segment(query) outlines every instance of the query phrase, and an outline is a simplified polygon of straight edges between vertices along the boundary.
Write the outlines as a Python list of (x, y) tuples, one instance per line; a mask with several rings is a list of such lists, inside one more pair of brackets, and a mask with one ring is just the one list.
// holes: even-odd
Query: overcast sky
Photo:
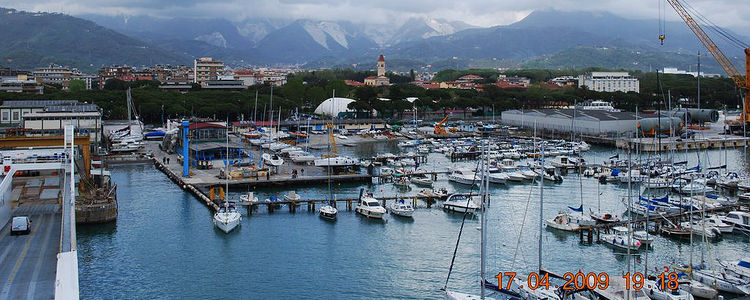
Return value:
[[(217, 17), (237, 21), (256, 17), (275, 18), (330, 20), (347, 20), (355, 22), (380, 23), (400, 22), (410, 17), (421, 16), (463, 21), (472, 25), (483, 26), (502, 25), (512, 23), (521, 19), (532, 11), (539, 9), (606, 11), (630, 18), (641, 19), (657, 19), (659, 14), (658, 3), (666, 4), (666, 0), (398, 0), (209, 0), (33, 0), (29, 1), (7, 0), (0, 0), (0, 6), (32, 11), (61, 12), (68, 14), (147, 15), (163, 17), (189, 16), (194, 17)], [(685, 0), (717, 25), (728, 27), (743, 35), (750, 35), (750, 1), (744, 0)], [(667, 5), (666, 15), (668, 20), (678, 20), (676, 13)]]

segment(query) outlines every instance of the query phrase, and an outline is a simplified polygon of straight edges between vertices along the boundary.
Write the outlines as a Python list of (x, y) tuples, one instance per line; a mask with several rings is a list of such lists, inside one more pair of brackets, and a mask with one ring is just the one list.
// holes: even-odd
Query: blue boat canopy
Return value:
[(575, 207), (568, 206), (569, 209), (576, 212), (583, 212), (583, 206), (582, 204), (577, 208), (573, 208)]

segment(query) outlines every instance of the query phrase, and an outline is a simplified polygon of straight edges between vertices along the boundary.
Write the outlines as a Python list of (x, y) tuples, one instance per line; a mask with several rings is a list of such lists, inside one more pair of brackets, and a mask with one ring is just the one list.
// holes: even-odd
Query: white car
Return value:
[(26, 216), (17, 216), (12, 219), (11, 235), (22, 234), (28, 234), (30, 231), (30, 226), (31, 220)]

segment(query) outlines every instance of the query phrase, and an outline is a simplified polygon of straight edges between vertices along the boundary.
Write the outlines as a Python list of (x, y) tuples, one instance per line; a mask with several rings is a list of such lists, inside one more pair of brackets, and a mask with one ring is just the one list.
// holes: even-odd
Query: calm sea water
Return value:
[[(115, 224), (78, 227), (80, 286), (82, 299), (401, 299), (428, 299), (441, 297), (440, 289), (445, 282), (463, 215), (443, 212), (437, 204), (429, 208), (422, 202), (412, 221), (388, 215), (384, 221), (367, 220), (340, 205), (338, 220), (334, 222), (324, 221), (313, 212), (301, 211), (291, 215), (285, 208), (269, 215), (264, 208), (251, 216), (244, 215), (240, 228), (227, 235), (214, 228), (209, 210), (192, 196), (182, 191), (151, 165), (129, 165), (112, 168), (113, 179), (118, 185), (119, 216)], [(537, 262), (539, 188), (527, 183), (491, 187), (492, 202), (488, 212), (488, 273), (509, 272), (525, 273), (535, 269)], [(609, 272), (611, 276), (620, 275), (626, 267), (626, 254), (599, 244), (581, 244), (578, 235), (546, 230), (542, 231), (544, 267), (559, 272)], [(544, 217), (550, 218), (568, 206), (578, 206), (582, 200), (585, 208), (626, 211), (619, 199), (627, 194), (627, 187), (613, 184), (599, 185), (596, 180), (569, 174), (563, 183), (545, 186)], [(478, 293), (479, 247), (478, 218), (467, 218), (448, 288), (466, 292)], [(691, 252), (690, 244), (657, 237), (653, 249), (634, 256), (635, 268), (642, 269), (647, 256), (649, 267), (686, 262)], [(736, 233), (710, 244), (703, 253), (705, 259), (738, 259), (750, 251), (750, 237)], [(748, 159), (743, 150), (715, 151), (700, 154), (702, 166), (724, 164), (725, 156), (730, 169), (747, 174)], [(357, 195), (362, 188), (374, 190), (378, 196), (398, 193), (391, 184), (378, 185), (333, 185), (338, 197)], [(350, 154), (368, 157), (379, 152), (399, 152), (393, 143), (377, 143), (341, 150)], [(441, 153), (429, 155), (429, 167), (440, 169), (475, 166), (475, 162), (450, 163)], [(328, 186), (295, 188), (304, 197), (325, 198)], [(594, 149), (584, 156), (590, 162), (598, 162), (618, 152), (608, 149)], [(442, 175), (435, 186), (467, 192), (467, 187), (451, 183)], [(259, 189), (254, 191), (262, 199), (272, 195), (282, 195), (290, 189)], [(693, 166), (700, 155), (693, 152), (678, 155), (679, 160), (688, 159)], [(695, 261), (700, 261), (702, 245), (695, 245), (692, 250)], [(409, 194), (419, 191), (415, 188)]]

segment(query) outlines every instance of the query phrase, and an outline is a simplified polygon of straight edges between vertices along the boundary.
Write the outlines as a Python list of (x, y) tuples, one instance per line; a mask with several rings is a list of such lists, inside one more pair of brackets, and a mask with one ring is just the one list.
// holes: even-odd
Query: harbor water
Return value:
[[(412, 220), (387, 215), (383, 221), (364, 219), (340, 203), (337, 222), (326, 221), (302, 207), (293, 215), (285, 208), (269, 214), (263, 207), (249, 216), (244, 208), (240, 227), (228, 235), (213, 227), (211, 210), (177, 186), (150, 164), (112, 167), (112, 179), (118, 186), (119, 215), (115, 224), (79, 226), (77, 230), (81, 299), (432, 299), (441, 297), (463, 215), (443, 211), (438, 203), (429, 207), (421, 200)], [(500, 272), (528, 273), (536, 269), (539, 232), (539, 187), (528, 182), (521, 184), (491, 185), (491, 204), (488, 210), (488, 279)], [(600, 244), (581, 243), (578, 234), (543, 229), (543, 268), (558, 272), (608, 272), (610, 277), (623, 275), (626, 266), (626, 253)], [(691, 252), (690, 244), (657, 236), (652, 249), (632, 255), (636, 270), (642, 271), (647, 257), (650, 272), (667, 265), (686, 263), (692, 251), (694, 262), (738, 259), (750, 253), (750, 237), (734, 232), (704, 246), (697, 238)], [(625, 213), (625, 206), (620, 199), (628, 194), (627, 184), (599, 184), (597, 180), (569, 173), (561, 184), (545, 184), (544, 218), (552, 218), (559, 211), (583, 203), (585, 211), (599, 209)], [(448, 288), (478, 294), (479, 250), (479, 220), (471, 216), (466, 221)], [(678, 154), (674, 160), (687, 160), (692, 167), (700, 158), (702, 167), (727, 163), (729, 170), (747, 175), (748, 159), (743, 148)], [(370, 185), (334, 184), (334, 193), (339, 197), (356, 197), (362, 189), (371, 190), (378, 196), (417, 193), (420, 188), (413, 186), (410, 191), (399, 190), (391, 184)], [(253, 190), (260, 200), (294, 190), (304, 198), (324, 199), (328, 193), (328, 185)], [(400, 151), (393, 143), (371, 143), (341, 150), (346, 154), (369, 158), (378, 153)], [(477, 161), (451, 163), (442, 153), (431, 153), (424, 168), (442, 171), (461, 167), (474, 168)], [(594, 148), (583, 156), (590, 163), (599, 163), (618, 152), (610, 149)], [(448, 182), (446, 175), (440, 175), (435, 185), (453, 191), (470, 191), (470, 187)], [(238, 195), (248, 191), (238, 188), (230, 192)]]

